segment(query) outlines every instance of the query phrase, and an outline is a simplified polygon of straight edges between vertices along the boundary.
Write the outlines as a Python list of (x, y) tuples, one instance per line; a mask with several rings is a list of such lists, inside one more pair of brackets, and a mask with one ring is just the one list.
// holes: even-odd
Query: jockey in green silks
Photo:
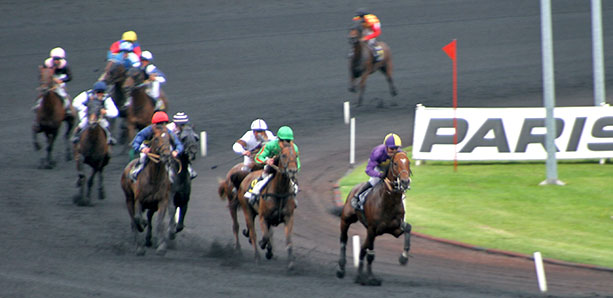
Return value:
[[(277, 133), (277, 139), (270, 141), (258, 152), (254, 158), (255, 164), (261, 164), (272, 165), (274, 162), (274, 157), (278, 155), (281, 151), (281, 148), (278, 142), (289, 142), (294, 140), (293, 130), (287, 126), (281, 126)], [(249, 203), (253, 205), (256, 201), (260, 193), (261, 189), (265, 186), (272, 176), (268, 169), (270, 167), (265, 167), (262, 175), (258, 180), (258, 182), (254, 185), (245, 193), (245, 198), (249, 199)], [(301, 166), (298, 145), (293, 144), (296, 154), (297, 170), (300, 171)], [(296, 200), (295, 196), (298, 192), (298, 185), (296, 181), (292, 180), (292, 185), (294, 192), (294, 199)]]

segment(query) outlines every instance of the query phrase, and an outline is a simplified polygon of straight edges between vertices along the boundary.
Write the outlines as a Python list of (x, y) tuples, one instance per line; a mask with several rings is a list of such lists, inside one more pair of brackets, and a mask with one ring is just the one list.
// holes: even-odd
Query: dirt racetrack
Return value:
[[(458, 41), (460, 106), (542, 106), (539, 1), (476, 0), (472, 1), (301, 1), (194, 0), (130, 2), (126, 1), (2, 1), (0, 60), (1, 161), (0, 166), (0, 297), (477, 297), (540, 297), (533, 263), (528, 260), (470, 250), (414, 236), (409, 264), (405, 268), (396, 262), (402, 243), (389, 235), (376, 239), (374, 271), (384, 279), (382, 287), (364, 287), (354, 284), (355, 269), (350, 266), (344, 280), (334, 277), (339, 248), (338, 218), (331, 214), (334, 184), (348, 169), (348, 128), (343, 122), (342, 104), (355, 96), (347, 92), (347, 32), (354, 9), (367, 6), (382, 19), (382, 39), (392, 47), (396, 85), (399, 91), (394, 108), (382, 75), (376, 73), (368, 80), (365, 106), (351, 111), (357, 122), (357, 159), (361, 162), (388, 131), (396, 131), (407, 145), (411, 143), (414, 105), (451, 106), (451, 63), (440, 48), (456, 37)], [(67, 85), (73, 97), (94, 83), (105, 63), (106, 49), (127, 30), (136, 30), (143, 49), (153, 51), (155, 62), (169, 80), (163, 88), (169, 96), (170, 112), (186, 111), (195, 127), (208, 133), (208, 156), (199, 158), (194, 165), (200, 176), (194, 181), (185, 230), (179, 234), (173, 248), (162, 258), (149, 249), (144, 257), (135, 256), (124, 199), (119, 184), (120, 173), (129, 158), (116, 147), (105, 173), (107, 199), (84, 208), (72, 204), (77, 174), (74, 163), (62, 161), (63, 140), (57, 140), (54, 154), (59, 166), (51, 170), (36, 169), (42, 153), (32, 150), (30, 127), (34, 116), (30, 109), (36, 96), (37, 68), (52, 47), (64, 46), (75, 79)], [(230, 147), (255, 118), (263, 117), (274, 131), (283, 124), (293, 127), (300, 150), (303, 169), (299, 175), (301, 189), (294, 230), (294, 250), (297, 256), (297, 269), (286, 273), (283, 229), (275, 229), (275, 259), (254, 265), (250, 244), (241, 237), (242, 255), (230, 250), (233, 239), (226, 203), (217, 197), (217, 182), (237, 160)], [(553, 4), (553, 27), (558, 105), (592, 105), (590, 1), (554, 0)], [(613, 276), (611, 272), (547, 264), (548, 295), (559, 297), (613, 297)], [(603, 1), (605, 73), (613, 74), (613, 2)], [(419, 168), (414, 168), (413, 187), (427, 187), (419, 184)], [(356, 224), (351, 234), (365, 234)]]

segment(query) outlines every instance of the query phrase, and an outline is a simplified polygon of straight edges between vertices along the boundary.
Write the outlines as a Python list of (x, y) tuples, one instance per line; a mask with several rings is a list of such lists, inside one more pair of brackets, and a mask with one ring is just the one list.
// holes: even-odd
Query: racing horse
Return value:
[[(294, 146), (293, 141), (280, 141), (279, 144), (281, 148), (279, 155), (274, 158), (274, 165), (272, 165), (270, 171), (273, 176), (269, 181), (266, 186), (261, 189), (259, 201), (255, 207), (248, 203), (248, 199), (243, 196), (254, 180), (261, 176), (263, 170), (251, 172), (241, 183), (238, 193), (238, 199), (244, 212), (250, 243), (253, 245), (256, 263), (260, 262), (260, 255), (258, 249), (258, 244), (261, 249), (266, 249), (266, 258), (270, 260), (273, 256), (272, 238), (273, 234), (270, 226), (277, 226), (283, 222), (285, 225), (285, 230), (286, 248), (288, 256), (287, 262), (287, 269), (291, 270), (294, 266), (293, 246), (291, 238), (294, 220), (293, 214), (296, 207), (294, 199), (295, 195), (292, 181), (297, 173), (297, 154)], [(263, 234), (260, 242), (256, 243), (256, 233), (254, 223), (254, 218), (259, 215), (261, 230)]]
[(71, 148), (69, 137), (74, 123), (74, 117), (66, 113), (61, 97), (54, 91), (57, 87), (53, 77), (54, 70), (51, 68), (44, 68), (39, 65), (41, 84), (39, 88), (41, 101), (36, 113), (35, 121), (32, 127), (32, 132), (33, 144), (36, 151), (40, 150), (41, 146), (37, 138), (38, 133), (44, 133), (47, 139), (46, 158), (41, 158), (39, 168), (43, 168), (50, 169), (54, 167), (56, 163), (53, 159), (52, 152), (55, 140), (59, 132), (61, 124), (65, 121), (67, 125), (66, 132), (64, 136), (66, 149), (65, 157), (68, 162), (72, 157)]
[[(171, 194), (172, 202), (169, 213), (170, 220), (169, 225), (169, 238), (173, 240), (176, 234), (184, 229), (184, 222), (190, 198), (191, 190), (191, 179), (188, 167), (192, 161), (196, 158), (198, 150), (198, 137), (191, 126), (185, 125), (178, 136), (184, 147), (184, 151), (177, 157), (178, 161), (173, 162), (173, 168), (175, 175), (171, 187)], [(177, 208), (180, 211), (178, 219), (175, 216)]]
[[(123, 85), (123, 90), (128, 97), (129, 104), (126, 111), (127, 140), (132, 140), (137, 132), (147, 126), (151, 123), (151, 119), (155, 111), (155, 108), (153, 100), (146, 92), (146, 85), (144, 82), (144, 72), (137, 68), (130, 68), (127, 72), (127, 77)], [(167, 107), (165, 99), (160, 96), (160, 100), (164, 100), (164, 107)], [(125, 149), (129, 148), (129, 142), (126, 142), (126, 146)]]
[[(350, 29), (349, 38), (349, 42), (352, 47), (352, 52), (349, 61), (349, 91), (354, 93), (358, 92), (358, 101), (356, 106), (361, 106), (368, 76), (378, 70), (384, 74), (389, 85), (390, 92), (392, 96), (397, 96), (397, 90), (393, 83), (392, 72), (393, 67), (391, 53), (390, 49), (386, 43), (379, 41), (376, 44), (381, 48), (383, 55), (380, 61), (376, 61), (371, 51), (365, 42), (361, 41), (363, 29), (362, 22), (356, 21)], [(359, 93), (356, 87), (355, 80), (359, 79)]]
[[(130, 216), (132, 229), (136, 245), (136, 251), (137, 255), (145, 255), (145, 250), (144, 245), (149, 247), (152, 246), (152, 218), (155, 212), (158, 211), (156, 232), (158, 244), (155, 252), (159, 255), (165, 255), (167, 248), (166, 214), (169, 201), (169, 196), (171, 184), (169, 177), (168, 170), (171, 166), (172, 161), (170, 136), (165, 125), (153, 125), (153, 135), (149, 144), (151, 150), (147, 154), (149, 160), (138, 176), (134, 183), (129, 176), (129, 172), (137, 161), (133, 160), (125, 167), (121, 177), (121, 185), (125, 195), (128, 212)], [(143, 212), (147, 209), (147, 221), (143, 217)], [(145, 239), (142, 238), (142, 232), (147, 228)]]
[[(75, 200), (75, 204), (83, 206), (90, 205), (91, 191), (96, 174), (98, 174), (98, 199), (103, 200), (105, 197), (103, 170), (110, 160), (110, 149), (107, 140), (107, 136), (102, 126), (101, 122), (106, 121), (101, 114), (103, 106), (101, 101), (95, 100), (89, 100), (87, 104), (88, 127), (82, 132), (80, 141), (74, 148), (76, 164), (78, 175), (77, 185), (80, 189), (80, 195)], [(85, 196), (85, 189), (84, 185), (85, 179), (85, 175), (83, 172), (83, 163), (87, 164), (92, 168), (92, 172), (87, 182), (87, 193)]]
[[(131, 140), (126, 140), (127, 134), (125, 125), (126, 109), (125, 105), (127, 98), (123, 89), (123, 85), (126, 79), (127, 69), (123, 64), (109, 61), (101, 78), (110, 88), (110, 94), (115, 104), (119, 111), (119, 117), (122, 121), (121, 123), (120, 134), (119, 142), (123, 144)], [(109, 120), (110, 124), (110, 130), (114, 132), (117, 118), (113, 118)]]
[[(348, 230), (351, 224), (359, 220), (367, 230), (367, 236), (360, 248), (358, 274), (354, 282), (364, 285), (381, 285), (381, 280), (372, 273), (372, 264), (375, 258), (374, 247), (374, 241), (377, 236), (388, 233), (397, 238), (404, 233), (404, 249), (399, 258), (400, 264), (406, 265), (408, 261), (408, 253), (410, 249), (410, 239), (411, 225), (404, 221), (404, 205), (403, 200), (405, 191), (410, 188), (410, 177), (411, 173), (410, 162), (405, 152), (400, 151), (394, 154), (387, 169), (385, 178), (371, 189), (364, 204), (363, 211), (356, 211), (350, 204), (351, 199), (364, 183), (355, 186), (348, 195), (341, 214), (340, 231), (340, 239), (341, 245), (337, 273), (337, 278), (343, 278), (345, 274), (346, 254), (346, 246), (348, 238)], [(364, 256), (367, 257), (367, 270), (364, 274)]]

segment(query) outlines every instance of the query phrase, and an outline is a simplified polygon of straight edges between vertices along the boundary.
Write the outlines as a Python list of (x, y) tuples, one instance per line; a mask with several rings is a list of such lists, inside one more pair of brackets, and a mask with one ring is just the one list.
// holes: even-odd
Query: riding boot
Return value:
[(264, 173), (257, 181), (255, 185), (254, 185), (245, 193), (244, 197), (248, 199), (249, 200), (249, 204), (253, 205), (256, 201), (257, 197), (258, 197), (261, 190), (266, 184), (272, 174)]
[(298, 205), (297, 196), (297, 195), (299, 191), (299, 186), (296, 180), (294, 179), (292, 179), (291, 182), (293, 190), (295, 206), (296, 209)]
[(42, 101), (42, 97), (38, 97), (40, 98), (37, 98), (35, 105), (30, 109), (35, 113), (37, 112), (39, 108)]
[(111, 133), (108, 127), (104, 127), (103, 125), (102, 129), (103, 128), (107, 137), (107, 143), (110, 145), (116, 145), (117, 142), (116, 141), (111, 135)]
[(360, 201), (360, 200), (359, 196), (373, 186), (368, 182), (366, 184), (361, 187), (359, 191), (352, 197), (351, 202), (351, 206), (356, 209), (361, 210), (363, 207), (363, 202)]
[(74, 144), (78, 144), (80, 140), (80, 136), (82, 131), (82, 128), (79, 126), (77, 126), (74, 132), (73, 136), (72, 141)]
[(188, 164), (188, 171), (190, 175), (191, 180), (192, 179), (195, 179), (198, 175), (198, 174), (193, 168), (191, 164)]
[(144, 163), (140, 161), (140, 158), (130, 171), (129, 175), (131, 180), (134, 182), (137, 180), (137, 177), (139, 173), (143, 168), (144, 167)]

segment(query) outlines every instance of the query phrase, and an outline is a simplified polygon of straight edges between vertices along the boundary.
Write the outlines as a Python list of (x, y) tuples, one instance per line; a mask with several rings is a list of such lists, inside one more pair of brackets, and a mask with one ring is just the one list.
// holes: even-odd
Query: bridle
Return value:
[[(410, 178), (411, 172), (410, 167), (407, 169), (399, 170), (395, 164), (395, 156), (401, 152), (396, 152), (390, 159), (390, 165), (388, 169), (388, 174), (384, 180), (387, 186), (391, 191), (398, 192), (403, 192), (410, 189)], [(403, 183), (400, 177), (405, 172), (409, 178), (407, 183)], [(410, 164), (410, 162), (406, 156), (407, 163)], [(391, 172), (392, 179), (389, 178)]]

